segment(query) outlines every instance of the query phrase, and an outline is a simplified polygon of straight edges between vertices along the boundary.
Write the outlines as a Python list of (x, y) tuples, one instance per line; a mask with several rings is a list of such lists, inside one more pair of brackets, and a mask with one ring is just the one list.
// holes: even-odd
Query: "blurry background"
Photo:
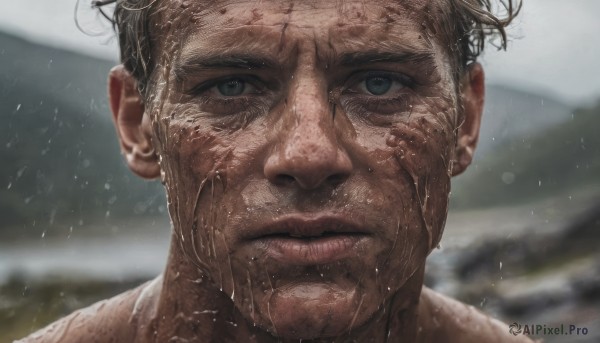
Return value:
[[(568, 342), (598, 342), (600, 338), (600, 132), (600, 25), (600, 2), (593, 0), (564, 1), (525, 0), (523, 12), (511, 29), (508, 52), (498, 52), (489, 44), (481, 61), (487, 70), (488, 90), (480, 144), (473, 167), (454, 180), (449, 218), (442, 244), (428, 260), (427, 284), (511, 323), (548, 325), (573, 324), (589, 329), (587, 336), (569, 337)], [(0, 4), (0, 216), (0, 342), (18, 338), (74, 310), (127, 289), (159, 274), (164, 265), (169, 234), (169, 221), (161, 184), (140, 180), (128, 171), (122, 160), (107, 105), (105, 88), (108, 69), (117, 63), (117, 45), (108, 24), (83, 0), (77, 10), (75, 0), (3, 0)], [(548, 342), (564, 342), (564, 337), (542, 336)], [(75, 12), (86, 34), (76, 28)]]

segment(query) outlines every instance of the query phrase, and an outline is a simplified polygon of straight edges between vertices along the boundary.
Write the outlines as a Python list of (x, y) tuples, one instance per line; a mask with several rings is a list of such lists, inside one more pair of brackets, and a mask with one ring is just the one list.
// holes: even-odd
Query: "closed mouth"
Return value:
[(257, 248), (265, 251), (268, 256), (284, 264), (299, 265), (310, 265), (330, 263), (353, 255), (353, 247), (361, 241), (369, 238), (370, 233), (357, 224), (339, 216), (322, 216), (318, 217), (294, 216), (288, 216), (269, 223), (255, 230), (249, 239)]
[(342, 235), (347, 236), (363, 236), (367, 234), (360, 232), (350, 232), (328, 231), (324, 231), (318, 234), (310, 235), (305, 235), (288, 232), (281, 233), (267, 234), (254, 239), (296, 239), (309, 241), (338, 236)]

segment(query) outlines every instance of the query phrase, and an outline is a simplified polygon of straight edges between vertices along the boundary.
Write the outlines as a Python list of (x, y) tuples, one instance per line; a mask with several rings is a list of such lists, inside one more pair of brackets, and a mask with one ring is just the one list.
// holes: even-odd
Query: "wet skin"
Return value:
[(483, 99), (483, 72), (478, 64), (471, 65), (459, 79), (452, 75), (455, 67), (446, 47), (448, 36), (441, 24), (443, 1), (315, 2), (298, 1), (220, 2), (210, 5), (195, 2), (163, 1), (160, 20), (153, 27), (157, 34), (157, 62), (148, 97), (142, 102), (130, 75), (120, 67), (112, 72), (110, 81), (111, 103), (123, 150), (133, 171), (144, 177), (161, 177), (165, 185), (173, 228), (172, 247), (164, 276), (145, 288), (125, 296), (113, 310), (130, 319), (120, 338), (134, 336), (136, 341), (178, 341), (255, 342), (311, 340), (348, 341), (435, 341), (467, 333), (451, 323), (456, 317), (481, 324), (478, 338), (508, 334), (498, 323), (422, 289), (425, 258), (440, 240), (446, 216), (451, 176), (467, 168), (476, 144)]
[[(421, 266), (428, 252), (437, 244), (445, 216), (448, 196), (457, 102), (444, 51), (424, 32), (421, 19), (398, 15), (391, 25), (389, 11), (379, 5), (346, 4), (341, 6), (269, 2), (257, 10), (252, 2), (223, 7), (218, 13), (190, 7), (189, 15), (212, 26), (191, 26), (181, 41), (162, 49), (180, 52), (154, 82), (169, 81), (168, 85), (156, 87), (157, 100), (150, 100), (147, 110), (154, 120), (153, 135), (157, 138), (173, 221), (182, 251), (231, 299), (245, 319), (278, 336), (306, 339), (339, 335), (382, 313), (391, 299)], [(292, 238), (287, 232), (298, 226), (306, 227), (310, 238), (324, 232), (332, 232), (329, 239)], [(186, 19), (176, 15), (173, 26)], [(367, 85), (380, 94), (373, 95)]]

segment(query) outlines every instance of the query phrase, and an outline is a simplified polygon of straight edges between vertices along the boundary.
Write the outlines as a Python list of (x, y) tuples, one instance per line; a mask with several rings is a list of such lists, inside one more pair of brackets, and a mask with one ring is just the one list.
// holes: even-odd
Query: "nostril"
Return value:
[(290, 175), (284, 174), (280, 174), (275, 177), (275, 184), (282, 185), (288, 185), (292, 184), (296, 181), (294, 177)]
[(347, 175), (342, 173), (336, 173), (338, 174), (334, 174), (327, 177), (326, 182), (334, 187), (337, 186), (345, 181), (347, 177)]

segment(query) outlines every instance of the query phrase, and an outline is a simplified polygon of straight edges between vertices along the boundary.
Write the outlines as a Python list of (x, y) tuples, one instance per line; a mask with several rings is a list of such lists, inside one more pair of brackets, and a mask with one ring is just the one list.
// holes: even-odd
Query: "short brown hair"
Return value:
[[(454, 30), (454, 36), (456, 43), (449, 46), (450, 53), (453, 55), (456, 67), (454, 73), (456, 77), (460, 75), (465, 66), (476, 60), (483, 50), (486, 41), (496, 38), (500, 38), (499, 48), (506, 49), (507, 39), (505, 29), (519, 12), (523, 3), (519, 0), (497, 0), (495, 4), (490, 0), (448, 0), (450, 12), (450, 25)], [(92, 6), (98, 8), (103, 15), (111, 21), (118, 35), (120, 50), (120, 58), (123, 65), (134, 77), (137, 81), (139, 90), (143, 95), (147, 90), (148, 80), (153, 70), (154, 63), (152, 54), (153, 42), (150, 27), (152, 14), (155, 9), (155, 4), (158, 0), (101, 0), (92, 2)], [(112, 3), (117, 3), (112, 18), (102, 11), (102, 7)], [(498, 9), (503, 8), (506, 12), (502, 18), (494, 14), (493, 4)]]

